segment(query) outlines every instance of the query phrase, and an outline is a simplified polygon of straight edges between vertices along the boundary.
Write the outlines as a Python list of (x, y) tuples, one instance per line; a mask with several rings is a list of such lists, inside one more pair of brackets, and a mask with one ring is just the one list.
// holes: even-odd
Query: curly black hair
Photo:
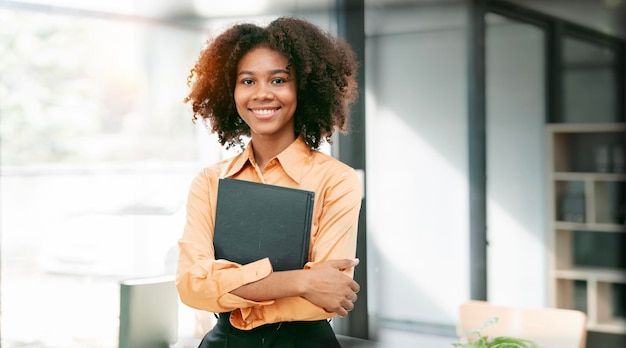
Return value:
[(234, 92), (238, 61), (253, 48), (266, 47), (279, 52), (287, 58), (289, 67), (295, 70), (297, 90), (297, 106), (295, 114), (295, 136), (302, 135), (307, 145), (312, 149), (317, 149), (324, 140), (332, 144), (331, 137), (335, 129), (345, 134), (347, 130), (349, 107), (357, 98), (357, 88), (356, 75), (359, 64), (354, 52), (347, 42), (302, 19), (283, 17), (279, 17), (264, 27), (248, 23), (234, 25), (211, 40), (207, 40), (207, 45), (201, 52), (195, 65), (191, 70), (187, 80), (188, 86), (192, 89), (183, 102), (191, 104), (194, 122), (200, 119), (211, 126), (211, 131), (217, 134), (220, 144), (229, 148), (237, 145), (244, 147), (241, 136), (250, 136), (250, 128), (238, 115), (234, 100)]

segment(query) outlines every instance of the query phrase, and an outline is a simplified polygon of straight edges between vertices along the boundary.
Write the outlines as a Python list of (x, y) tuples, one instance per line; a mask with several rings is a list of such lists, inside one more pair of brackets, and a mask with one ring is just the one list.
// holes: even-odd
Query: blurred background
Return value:
[[(322, 149), (360, 170), (366, 190), (360, 225), (358, 281), (366, 285), (354, 314), (335, 323), (337, 331), (350, 336), (393, 342), (394, 347), (411, 346), (412, 335), (434, 335), (454, 343), (458, 306), (467, 299), (485, 299), (507, 305), (552, 306), (585, 310), (589, 314), (590, 347), (622, 347), (626, 336), (626, 260), (624, 256), (624, 150), (626, 4), (621, 0), (548, 0), (486, 1), (438, 0), (234, 0), (230, 1), (194, 0), (1, 0), (0, 5), (0, 293), (1, 347), (117, 348), (120, 310), (120, 280), (174, 274), (177, 240), (182, 232), (186, 194), (192, 178), (201, 168), (233, 153), (222, 149), (202, 123), (193, 124), (185, 98), (187, 76), (207, 38), (236, 21), (265, 22), (282, 15), (302, 17), (349, 40), (362, 60), (360, 101), (353, 111), (353, 133)], [(180, 305), (178, 331), (181, 338), (194, 336), (196, 313)]]

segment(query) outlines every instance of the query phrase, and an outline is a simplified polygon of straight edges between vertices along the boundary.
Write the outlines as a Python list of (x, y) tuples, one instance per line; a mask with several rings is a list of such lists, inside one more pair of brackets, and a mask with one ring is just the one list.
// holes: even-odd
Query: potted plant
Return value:
[[(455, 347), (464, 348), (538, 348), (538, 345), (534, 342), (530, 340), (504, 336), (500, 336), (489, 339), (491, 338), (481, 335), (480, 331), (489, 326), (497, 323), (498, 319), (496, 316), (484, 322), (481, 327), (472, 330), (468, 332), (466, 338), (467, 342), (461, 343), (457, 343), (451, 344)], [(471, 341), (470, 339), (473, 335), (479, 336)]]

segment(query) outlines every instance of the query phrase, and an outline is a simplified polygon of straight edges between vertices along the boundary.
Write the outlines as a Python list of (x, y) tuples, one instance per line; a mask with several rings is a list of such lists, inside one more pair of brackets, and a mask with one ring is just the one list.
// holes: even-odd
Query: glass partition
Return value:
[(562, 89), (563, 93), (562, 106), (562, 122), (573, 123), (585, 123), (614, 122), (623, 121), (623, 115), (619, 115), (618, 104), (622, 98), (618, 97), (619, 85), (619, 80), (617, 62), (617, 54), (614, 48), (600, 43), (586, 40), (570, 35), (564, 35), (562, 42)]

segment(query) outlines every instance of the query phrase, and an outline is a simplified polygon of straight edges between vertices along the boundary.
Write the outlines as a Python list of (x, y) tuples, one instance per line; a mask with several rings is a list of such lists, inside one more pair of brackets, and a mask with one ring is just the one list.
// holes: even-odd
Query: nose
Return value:
[(269, 85), (265, 83), (258, 83), (253, 96), (254, 101), (255, 100), (260, 100), (273, 99), (274, 96)]

